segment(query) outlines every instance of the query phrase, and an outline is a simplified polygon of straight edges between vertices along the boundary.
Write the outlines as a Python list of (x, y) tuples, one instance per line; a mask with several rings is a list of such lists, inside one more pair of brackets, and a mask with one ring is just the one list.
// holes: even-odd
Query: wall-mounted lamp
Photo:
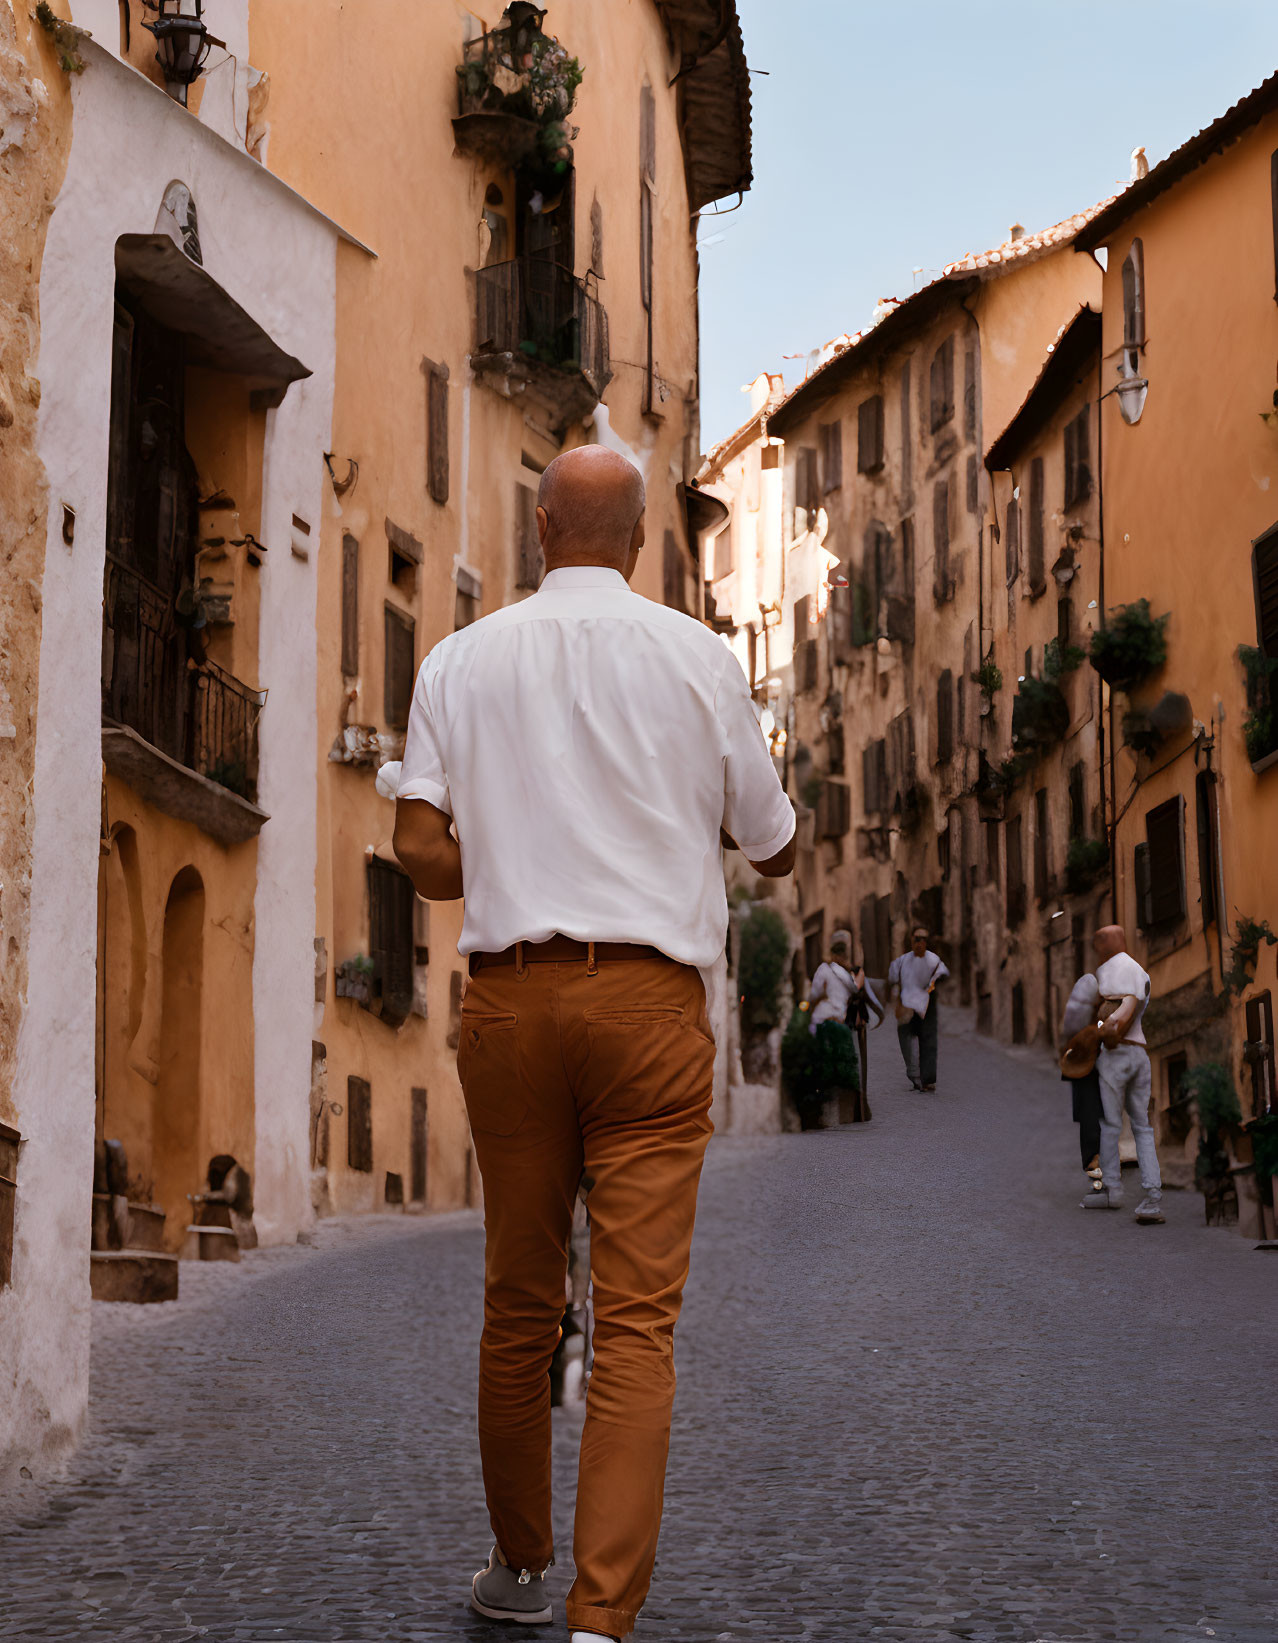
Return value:
[(147, 4), (159, 13), (156, 21), (143, 24), (156, 37), (158, 48), (156, 57), (162, 69), (168, 94), (185, 107), (187, 103), (189, 86), (201, 75), (211, 45), (216, 43), (210, 35), (202, 16), (203, 0), (147, 0)]

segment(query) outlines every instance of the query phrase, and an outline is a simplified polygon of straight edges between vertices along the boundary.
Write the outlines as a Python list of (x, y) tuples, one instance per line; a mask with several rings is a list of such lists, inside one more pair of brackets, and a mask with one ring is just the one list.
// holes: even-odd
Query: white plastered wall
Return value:
[[(58, 1466), (82, 1431), (87, 1399), (89, 1332), (89, 1234), (93, 1163), (96, 917), (101, 774), (100, 669), (115, 243), (122, 233), (152, 233), (164, 188), (175, 178), (187, 183), (197, 203), (206, 270), (287, 350), (313, 370), (267, 418), (261, 532), (271, 552), (262, 571), (259, 681), (270, 693), (261, 728), (260, 802), (271, 816), (260, 837), (254, 956), (256, 1184), (259, 1229), (265, 1240), (291, 1240), (310, 1218), (307, 1175), (316, 841), (316, 732), (315, 565), (290, 553), (291, 514), (311, 520), (316, 544), (334, 381), (336, 228), (110, 52), (85, 43), (86, 71), (74, 81), (73, 141), (67, 175), (49, 227), (40, 288), (40, 451), (50, 487), (35, 775), (29, 991), (13, 1095), (22, 1134), (12, 1289), (0, 1293), (0, 1469), (25, 1463), (37, 1476)], [(62, 545), (62, 506), (76, 510), (74, 546)]]

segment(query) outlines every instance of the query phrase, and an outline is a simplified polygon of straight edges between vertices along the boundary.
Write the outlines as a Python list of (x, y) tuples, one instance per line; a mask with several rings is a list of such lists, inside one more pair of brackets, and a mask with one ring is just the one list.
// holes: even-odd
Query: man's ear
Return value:
[(536, 509), (536, 520), (540, 546), (545, 547), (549, 526), (548, 514), (540, 504)]

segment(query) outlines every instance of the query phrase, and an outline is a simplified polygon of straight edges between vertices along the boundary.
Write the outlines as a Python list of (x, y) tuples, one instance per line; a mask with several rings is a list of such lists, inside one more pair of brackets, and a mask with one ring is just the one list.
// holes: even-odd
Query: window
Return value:
[(808, 516), (804, 528), (810, 528), (815, 522), (815, 515), (820, 503), (817, 451), (809, 447), (802, 447), (797, 451), (795, 468), (796, 484), (795, 502), (797, 508), (804, 509)]
[(597, 193), (592, 199), (590, 214), (591, 240), (591, 271), (599, 278), (604, 278), (603, 231), (603, 211)]
[(1048, 794), (1046, 788), (1040, 788), (1035, 793), (1034, 880), (1035, 896), (1041, 905), (1051, 894), (1049, 846)]
[(818, 687), (818, 665), (817, 640), (810, 638), (798, 640), (795, 646), (794, 659), (795, 689), (802, 694), (814, 692)]
[(640, 91), (640, 297), (645, 316), (646, 351), (642, 395), (642, 411), (650, 415), (657, 409), (654, 396), (655, 374), (654, 345), (654, 221), (656, 206), (655, 137), (655, 98), (651, 85), (645, 84)]
[(831, 775), (843, 775), (845, 771), (845, 735), (842, 721), (833, 721), (826, 734), (827, 768)]
[(687, 613), (686, 583), (686, 571), (683, 553), (673, 532), (666, 529), (663, 542), (663, 601), (668, 608)]
[(948, 825), (937, 833), (938, 865), (942, 882), (948, 882), (951, 868), (950, 830)]
[(359, 542), (353, 535), (346, 533), (343, 537), (343, 551), (341, 597), (341, 667), (343, 675), (351, 678), (359, 674)]
[(821, 425), (819, 430), (821, 457), (821, 480), (823, 494), (828, 494), (840, 488), (842, 483), (842, 426), (840, 421)]
[(1071, 840), (1085, 838), (1087, 833), (1086, 816), (1086, 788), (1085, 765), (1080, 760), (1072, 766), (1069, 773), (1068, 790), (1069, 820), (1069, 836)]
[(803, 925), (804, 960), (808, 978), (810, 979), (825, 957), (824, 928), (824, 910), (818, 910), (805, 917)]
[(861, 403), (858, 409), (858, 473), (875, 473), (882, 467), (884, 460), (884, 407), (882, 395), (875, 395)]
[(1278, 524), (1253, 542), (1252, 566), (1257, 622), (1258, 645), (1268, 659), (1278, 659)]
[(996, 885), (999, 875), (1000, 856), (999, 843), (999, 822), (993, 818), (986, 818), (983, 822), (985, 849), (985, 872), (986, 882)]
[(1005, 824), (1006, 898), (1006, 917), (1009, 925), (1017, 924), (1024, 918), (1026, 909), (1026, 891), (1022, 847), (1022, 819), (1020, 815), (1009, 818)]
[(1213, 772), (1204, 770), (1195, 775), (1195, 788), (1198, 870), (1202, 921), (1204, 929), (1216, 921), (1215, 779)]
[(1058, 599), (1057, 612), (1057, 637), (1058, 645), (1062, 651), (1071, 645), (1073, 636), (1072, 601), (1068, 596)]
[(1276, 1087), (1273, 1013), (1271, 994), (1267, 991), (1248, 1000), (1246, 1004), (1246, 1020), (1247, 1038), (1243, 1053), (1251, 1071), (1253, 1116), (1259, 1117), (1274, 1110), (1278, 1102), (1278, 1091)]
[(371, 1172), (373, 1165), (371, 1087), (367, 1080), (352, 1076), (347, 1079), (347, 1161), (350, 1169), (366, 1173)]
[(456, 589), (454, 619), (455, 630), (460, 630), (477, 620), (481, 612), (482, 590), (482, 580), (477, 573), (459, 566), (456, 571)]
[(915, 744), (911, 709), (907, 708), (889, 722), (887, 739), (887, 781), (889, 806), (893, 808), (903, 808), (908, 791), (915, 785)]
[(934, 598), (937, 603), (943, 603), (951, 597), (954, 591), (949, 564), (950, 532), (950, 500), (948, 480), (938, 480), (934, 487), (933, 495)]
[(1011, 1010), (1011, 1031), (1013, 1044), (1022, 1045), (1027, 1042), (1025, 1003), (1023, 982), (1017, 981), (1012, 985), (1010, 998)]
[(370, 957), (374, 966), (374, 982), (382, 1002), (381, 1019), (398, 1026), (411, 1013), (414, 994), (413, 988), (414, 946), (413, 932), (415, 897), (411, 881), (400, 867), (375, 856), (367, 868), (369, 899)]
[(432, 500), (441, 505), (447, 503), (449, 494), (448, 391), (448, 366), (426, 359), (421, 363), (426, 379), (427, 407), (427, 478), (428, 490)]
[(796, 643), (808, 636), (807, 632), (811, 619), (812, 595), (805, 595), (795, 600), (793, 608), (793, 615), (794, 637)]
[(1138, 362), (1137, 357), (1146, 342), (1145, 323), (1145, 296), (1143, 272), (1143, 243), (1138, 237), (1131, 242), (1128, 254), (1123, 263), (1121, 276), (1122, 282), (1124, 329), (1123, 346), (1128, 355), (1127, 362), (1134, 372)]
[(1013, 586), (1019, 574), (1019, 551), (1020, 523), (1018, 498), (1014, 495), (1008, 503), (1005, 531), (1005, 573), (1006, 583), (1009, 588)]
[(954, 414), (954, 339), (951, 335), (940, 345), (933, 356), (930, 372), (930, 429), (933, 433), (952, 419)]
[(1175, 924), (1186, 915), (1184, 844), (1184, 798), (1179, 794), (1146, 814), (1146, 842), (1135, 849), (1134, 873), (1140, 929), (1157, 931)]
[(1044, 469), (1042, 457), (1035, 457), (1030, 465), (1028, 535), (1028, 579), (1031, 593), (1036, 595), (1044, 591), (1046, 583), (1044, 559)]
[(1068, 509), (1078, 506), (1090, 497), (1092, 489), (1090, 446), (1090, 406), (1086, 406), (1066, 426), (1064, 432), (1064, 459), (1065, 473), (1064, 506)]
[(954, 731), (953, 714), (954, 700), (953, 677), (951, 670), (946, 669), (939, 675), (937, 687), (936, 756), (938, 763), (944, 763), (952, 757), (954, 749)]
[(403, 729), (407, 727), (415, 676), (415, 624), (412, 618), (389, 603), (385, 605), (384, 622), (385, 655), (384, 660), (384, 715), (386, 724), (392, 728)]
[(384, 523), (388, 541), (389, 562), (388, 579), (408, 598), (415, 598), (417, 589), (417, 570), (422, 561), (423, 548), (420, 541), (387, 518)]
[(979, 504), (979, 467), (977, 457), (973, 454), (968, 457), (966, 467), (966, 505), (968, 513), (977, 513)]
[(831, 839), (843, 837), (849, 832), (851, 823), (850, 790), (845, 783), (833, 780), (826, 780), (822, 783), (816, 806), (815, 821), (815, 833), (818, 838)]
[(539, 586), (544, 572), (544, 560), (539, 538), (536, 513), (537, 509), (537, 493), (527, 485), (516, 483), (514, 512), (516, 588), (534, 590)]
[(867, 817), (884, 811), (889, 807), (886, 739), (881, 738), (865, 745), (862, 750), (863, 805)]

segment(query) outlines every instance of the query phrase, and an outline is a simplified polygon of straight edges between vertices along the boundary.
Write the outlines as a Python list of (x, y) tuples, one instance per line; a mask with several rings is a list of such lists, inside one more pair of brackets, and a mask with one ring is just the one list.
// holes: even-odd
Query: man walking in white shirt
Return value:
[(472, 1606), (489, 1617), (536, 1624), (552, 1618), (542, 1579), (553, 1557), (550, 1508), (551, 1436), (549, 1369), (560, 1325), (573, 1207), (580, 1184), (587, 1188), (594, 1304), (594, 1364), (582, 1437), (573, 1551), (577, 1571), (566, 1612), (576, 1640), (626, 1636), (648, 1591), (657, 1543), (674, 1385), (672, 1337), (687, 1274), (700, 1166), (709, 1134), (714, 1050), (700, 973), (722, 953), (728, 922), (720, 849), (721, 828), (762, 874), (781, 876), (793, 867), (795, 816), (773, 768), (740, 666), (719, 639), (697, 622), (629, 592), (643, 537), (643, 479), (621, 456), (589, 446), (556, 458), (541, 479), (537, 517), (548, 572), (539, 592), (444, 639), (425, 660), (416, 684), (398, 793), (395, 849), (423, 897), (467, 900), (460, 951), (470, 957), (457, 1060), (485, 1191), (486, 1275), (479, 1397), (480, 1452), (495, 1548), (473, 1585)]
[(935, 987), (949, 976), (948, 969), (940, 957), (928, 948), (929, 932), (925, 926), (917, 925), (911, 931), (911, 949), (892, 961), (888, 975), (889, 994), (895, 992), (899, 1041), (908, 1078), (915, 1089), (930, 1092), (936, 1089), (939, 1024)]
[(1123, 1114), (1126, 1109), (1136, 1146), (1138, 1164), (1145, 1196), (1135, 1210), (1135, 1220), (1146, 1223), (1163, 1223), (1161, 1175), (1149, 1110), (1151, 1091), (1151, 1069), (1142, 1023), (1152, 990), (1149, 976), (1127, 950), (1124, 930), (1113, 924), (1099, 929), (1092, 942), (1098, 962), (1096, 980), (1099, 988), (1101, 1045), (1097, 1062), (1101, 1094), (1100, 1157), (1103, 1190), (1082, 1200), (1083, 1208), (1118, 1210), (1123, 1202), (1119, 1141)]

